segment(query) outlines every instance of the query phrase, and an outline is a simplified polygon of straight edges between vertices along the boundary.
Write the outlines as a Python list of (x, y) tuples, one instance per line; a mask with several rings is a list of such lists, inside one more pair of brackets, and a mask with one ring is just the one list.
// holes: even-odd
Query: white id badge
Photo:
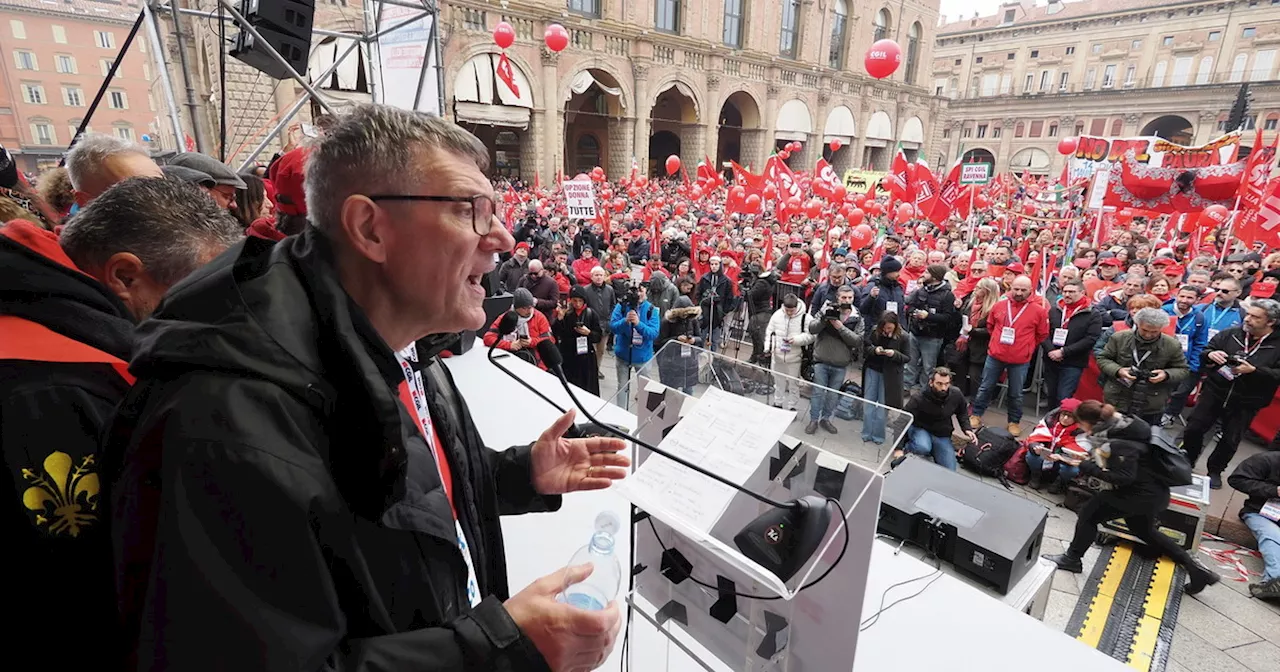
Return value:
[(639, 346), (643, 344), (643, 336), (638, 329), (633, 328), (633, 334), (631, 342), (633, 346)]
[(1209, 339), (1211, 339), (1216, 336), (1219, 332), (1219, 330), (1210, 328), (1208, 331), (1208, 335)]
[(1068, 330), (1064, 328), (1058, 328), (1054, 330), (1052, 342), (1054, 346), (1061, 347), (1065, 345), (1066, 337), (1067, 339)]
[(1229, 381), (1234, 380), (1237, 376), (1230, 366), (1223, 366), (1218, 369), (1218, 373), (1222, 376)]
[(686, 344), (681, 344), (681, 358), (690, 358), (692, 355), (692, 350), (691, 346)]
[(1178, 340), (1184, 353), (1188, 352), (1189, 348), (1189, 336), (1185, 334), (1177, 334)]
[(780, 344), (779, 349), (781, 353), (789, 353), (791, 349), (792, 345), (788, 342), (784, 340)]
[(898, 312), (898, 306), (897, 302), (893, 301), (886, 301), (886, 311), (896, 313)]
[(966, 333), (970, 331), (970, 323), (968, 315), (962, 315), (962, 332)]
[(588, 338), (585, 336), (578, 336), (576, 340), (576, 354), (583, 355), (588, 353)]
[(1016, 333), (1015, 329), (1012, 327), (1003, 327), (1001, 331), (1000, 343), (1004, 345), (1013, 345), (1015, 341)]
[(1263, 517), (1274, 522), (1280, 522), (1280, 498), (1270, 498), (1264, 503), (1259, 512)]

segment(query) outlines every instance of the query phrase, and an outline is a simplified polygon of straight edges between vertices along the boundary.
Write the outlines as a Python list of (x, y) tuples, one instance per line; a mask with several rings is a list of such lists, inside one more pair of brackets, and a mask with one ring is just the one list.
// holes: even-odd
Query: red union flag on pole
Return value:
[(962, 164), (959, 158), (953, 165), (939, 187), (937, 195), (933, 200), (931, 205), (926, 203), (921, 208), (926, 217), (936, 224), (940, 224), (948, 218), (955, 209), (964, 192), (960, 184), (961, 180)]
[(892, 199), (902, 202), (914, 203), (914, 195), (911, 182), (909, 164), (900, 146), (892, 161), (890, 172), (887, 179), (888, 187)]
[(812, 188), (815, 194), (822, 196), (829, 199), (833, 197), (837, 187), (843, 185), (832, 167), (824, 158), (819, 158), (815, 167), (814, 178), (812, 181)]
[(520, 91), (515, 80), (511, 63), (505, 51), (501, 53), (495, 68), (495, 72), (500, 81), (506, 85), (513, 95), (520, 97)]
[(781, 158), (775, 154), (770, 156), (765, 165), (764, 176), (766, 181), (775, 185), (780, 195), (785, 194), (798, 198), (802, 197), (802, 191), (795, 178), (794, 174)]
[(1247, 242), (1262, 241), (1267, 248), (1280, 246), (1280, 178), (1274, 178), (1268, 182), (1256, 209), (1241, 214), (1241, 223), (1239, 229), (1239, 237)]
[(1236, 236), (1247, 243), (1253, 243), (1262, 233), (1257, 227), (1265, 195), (1274, 191), (1270, 188), (1271, 169), (1275, 160), (1280, 134), (1270, 147), (1263, 147), (1260, 126), (1252, 150), (1247, 160), (1244, 175), (1237, 195), (1238, 200)]

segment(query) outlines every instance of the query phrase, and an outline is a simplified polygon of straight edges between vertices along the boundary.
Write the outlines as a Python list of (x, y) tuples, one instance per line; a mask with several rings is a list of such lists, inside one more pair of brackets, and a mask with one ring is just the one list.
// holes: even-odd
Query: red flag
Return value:
[(888, 187), (891, 197), (897, 201), (915, 203), (913, 185), (911, 184), (909, 166), (903, 151), (899, 148), (893, 159), (889, 176)]
[(541, 187), (540, 184), (540, 176), (538, 172), (535, 172), (535, 178), (533, 188), (535, 192), (539, 191)]
[(842, 186), (842, 183), (836, 175), (834, 170), (825, 159), (819, 158), (815, 167), (814, 177), (811, 183), (812, 187), (814, 193), (828, 199), (834, 198), (837, 186)]
[(654, 216), (650, 218), (650, 254), (652, 258), (660, 259), (661, 249), (661, 242), (659, 217)]
[[(1243, 221), (1241, 225), (1242, 234), (1248, 234), (1248, 241), (1261, 241), (1268, 249), (1280, 246), (1280, 176), (1270, 180), (1265, 187), (1264, 195), (1260, 200), (1257, 209), (1242, 214)], [(1244, 235), (1240, 237), (1245, 240)]]
[(505, 51), (502, 52), (495, 68), (498, 79), (506, 85), (513, 95), (520, 97), (520, 92), (518, 86), (515, 81), (512, 66)]
[(766, 182), (774, 184), (778, 188), (780, 198), (785, 195), (800, 198), (803, 194), (792, 171), (781, 158), (774, 154), (766, 162), (763, 177)]
[(751, 173), (739, 165), (731, 160), (731, 164), (734, 175), (734, 185), (744, 187), (746, 195), (756, 194), (759, 195), (763, 189), (765, 182), (764, 177)]
[(1263, 146), (1261, 135), (1261, 127), (1259, 127), (1252, 152), (1248, 158), (1244, 174), (1238, 194), (1239, 201), (1238, 220), (1235, 227), (1235, 236), (1249, 244), (1253, 243), (1259, 235), (1258, 226), (1261, 206), (1264, 194), (1268, 193), (1267, 189), (1280, 138), (1280, 134), (1269, 148)]
[(928, 166), (923, 160), (917, 160), (914, 177), (915, 189), (915, 203), (920, 211), (924, 213), (929, 213), (939, 193), (939, 185), (937, 179)]
[(763, 264), (765, 270), (772, 268), (772, 263), (773, 249), (774, 251), (772, 228), (771, 226), (765, 226), (764, 243), (764, 253)]
[(953, 165), (937, 190), (937, 196), (933, 199), (931, 204), (922, 205), (921, 210), (929, 220), (936, 224), (941, 224), (951, 215), (964, 192), (959, 183), (961, 170), (961, 163), (958, 159)]

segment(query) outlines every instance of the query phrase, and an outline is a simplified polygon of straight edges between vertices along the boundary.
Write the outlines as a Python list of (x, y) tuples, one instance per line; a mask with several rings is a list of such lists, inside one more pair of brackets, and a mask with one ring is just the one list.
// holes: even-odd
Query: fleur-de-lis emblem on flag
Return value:
[(85, 456), (77, 466), (65, 452), (55, 451), (44, 458), (42, 473), (29, 469), (22, 469), (23, 479), (32, 485), (23, 494), (23, 504), (35, 514), (35, 524), (55, 535), (66, 534), (75, 538), (85, 528), (96, 522), (99, 492), (99, 477), (95, 470), (95, 457), (91, 455)]

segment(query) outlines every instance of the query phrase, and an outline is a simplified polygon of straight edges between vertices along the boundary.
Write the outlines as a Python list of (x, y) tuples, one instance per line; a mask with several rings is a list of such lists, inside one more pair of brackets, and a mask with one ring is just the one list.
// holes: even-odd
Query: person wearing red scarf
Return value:
[(1049, 311), (1049, 337), (1041, 344), (1046, 354), (1044, 373), (1050, 408), (1056, 407), (1064, 400), (1073, 396), (1085, 369), (1088, 365), (1090, 352), (1100, 336), (1104, 323), (1100, 314), (1091, 309), (1091, 302), (1084, 290), (1083, 284), (1077, 281), (1063, 282), (1062, 296)]
[(906, 263), (900, 274), (899, 279), (903, 286), (907, 294), (912, 293), (920, 283), (921, 278), (924, 276), (927, 268), (926, 264), (927, 256), (923, 250), (918, 249), (914, 249), (908, 253)]

